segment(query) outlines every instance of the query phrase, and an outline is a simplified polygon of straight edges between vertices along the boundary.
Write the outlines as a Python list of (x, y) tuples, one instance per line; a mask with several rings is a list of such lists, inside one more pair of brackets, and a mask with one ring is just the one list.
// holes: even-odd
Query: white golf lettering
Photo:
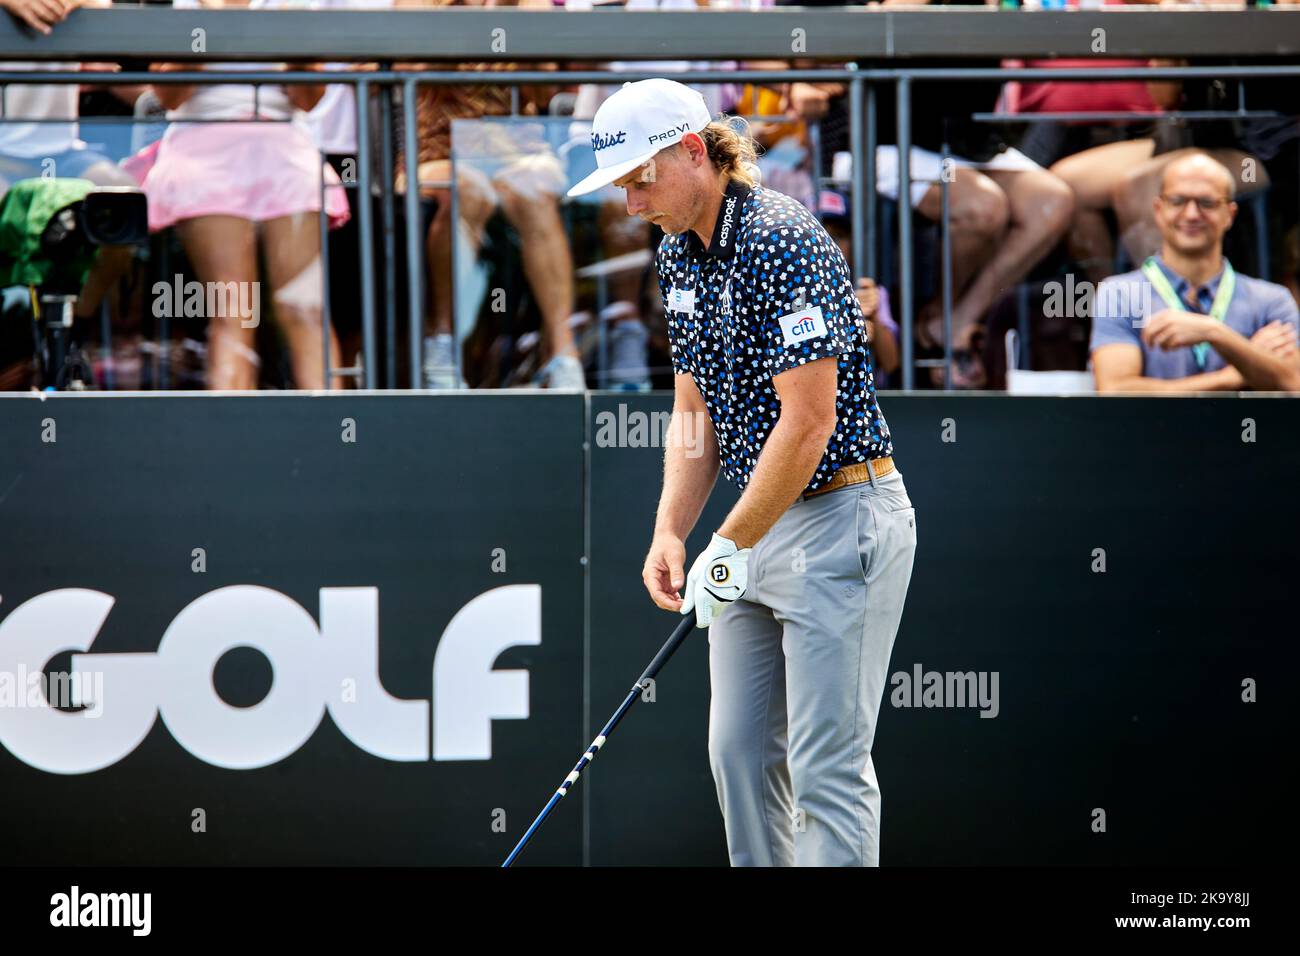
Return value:
[[(389, 760), (412, 761), (429, 759), (429, 703), (422, 700), (401, 700), (390, 695), (380, 683), (378, 669), (378, 590), (374, 588), (329, 588), (321, 590), (321, 633), (324, 638), (322, 665), (326, 671), (327, 706), (334, 723), (355, 744), (370, 753)], [(340, 696), (341, 681), (349, 678), (356, 680), (355, 701), (344, 703)]]
[[(518, 586), (481, 594), (462, 608), (447, 626), (437, 648), (433, 670), (434, 694), (434, 741), (438, 759), (466, 760), (491, 758), (491, 719), (528, 718), (529, 674), (524, 670), (492, 671), (493, 661), (508, 647), (541, 644), (540, 587)], [(493, 626), (494, 621), (511, 620), (511, 627)]]
[[(378, 591), (371, 587), (320, 589), (320, 627), (296, 601), (272, 589), (240, 584), (204, 594), (179, 612), (164, 633), (156, 653), (88, 653), (115, 601), (110, 595), (86, 589), (62, 589), (32, 597), (0, 620), (0, 673), (39, 672), (61, 651), (72, 650), (73, 674), (102, 673), (103, 680), (74, 682), (73, 687), (95, 687), (102, 696), (92, 711), (0, 707), (0, 744), (31, 766), (52, 773), (88, 773), (110, 766), (130, 754), (148, 734), (158, 714), (179, 745), (205, 762), (228, 769), (262, 768), (290, 756), (312, 736), (327, 711), (342, 734), (358, 747), (384, 759), (408, 761), (430, 759), (430, 701), (396, 699), (383, 688), (378, 675)], [(433, 677), (437, 733), (434, 760), (491, 759), (491, 720), (529, 716), (527, 671), (492, 671), (494, 659), (509, 646), (541, 643), (540, 585), (508, 585), (477, 596), (453, 618), (436, 650)], [(251, 707), (233, 707), (218, 696), (212, 682), (213, 669), (224, 654), (241, 645), (260, 651), (272, 665), (273, 683), (265, 698)], [(354, 691), (345, 699), (340, 690), (346, 681)]]
[[(170, 677), (159, 685), (159, 711), (169, 731), (189, 752), (208, 763), (228, 769), (252, 769), (273, 764), (293, 753), (313, 735), (325, 713), (315, 658), (320, 651), (320, 634), (310, 614), (287, 595), (259, 586), (233, 586), (203, 595), (181, 610), (164, 634), (157, 652), (162, 670)], [(249, 708), (235, 707), (220, 699), (212, 685), (212, 672), (225, 652), (240, 646), (254, 647), (269, 659), (275, 677), (266, 698)]]
[[(73, 655), (71, 669), (103, 672), (100, 717), (92, 719), (86, 711), (0, 707), (0, 742), (22, 761), (47, 772), (70, 774), (91, 772), (114, 764), (133, 751), (148, 734), (158, 713), (153, 689), (157, 660), (152, 653), (129, 654)], [(41, 672), (52, 657), (65, 650), (86, 651), (91, 646), (114, 603), (113, 597), (90, 589), (63, 589), (39, 595), (16, 607), (0, 624), (0, 672)]]

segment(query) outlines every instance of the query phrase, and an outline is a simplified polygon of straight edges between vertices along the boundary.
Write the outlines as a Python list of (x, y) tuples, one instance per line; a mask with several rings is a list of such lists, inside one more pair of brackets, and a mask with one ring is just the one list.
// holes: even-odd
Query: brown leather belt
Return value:
[(891, 456), (873, 459), (868, 462), (861, 462), (846, 466), (835, 472), (830, 482), (817, 490), (801, 495), (804, 500), (844, 487), (871, 481), (871, 475), (873, 471), (876, 478), (880, 478), (896, 470)]

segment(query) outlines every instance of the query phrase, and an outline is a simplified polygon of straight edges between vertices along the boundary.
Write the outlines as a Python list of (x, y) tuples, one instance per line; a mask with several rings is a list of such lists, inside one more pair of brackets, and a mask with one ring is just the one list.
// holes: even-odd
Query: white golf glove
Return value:
[(751, 548), (737, 549), (735, 542), (714, 533), (710, 545), (697, 557), (688, 574), (681, 613), (685, 615), (696, 612), (698, 627), (708, 628), (717, 615), (729, 604), (743, 596), (747, 587), (747, 567)]

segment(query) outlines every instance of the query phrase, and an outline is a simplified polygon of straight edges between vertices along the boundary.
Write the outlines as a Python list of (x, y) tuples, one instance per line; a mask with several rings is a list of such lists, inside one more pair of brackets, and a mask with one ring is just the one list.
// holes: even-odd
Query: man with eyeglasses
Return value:
[(1154, 218), (1163, 240), (1160, 253), (1147, 259), (1138, 270), (1108, 279), (1098, 286), (1093, 307), (1092, 364), (1098, 392), (1183, 392), (1256, 390), (1300, 391), (1300, 319), (1294, 299), (1285, 287), (1236, 273), (1222, 254), (1223, 237), (1232, 224), (1238, 207), (1234, 201), (1235, 179), (1225, 167), (1204, 153), (1195, 153), (1168, 165), (1154, 206)]

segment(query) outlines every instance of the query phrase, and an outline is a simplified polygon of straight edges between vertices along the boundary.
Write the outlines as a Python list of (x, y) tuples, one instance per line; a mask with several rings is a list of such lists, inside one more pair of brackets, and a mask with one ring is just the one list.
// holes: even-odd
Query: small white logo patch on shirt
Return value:
[(731, 318), (732, 312), (731, 279), (728, 278), (719, 296), (719, 311), (722, 318)]
[(814, 306), (778, 318), (786, 346), (796, 345), (827, 335), (827, 329), (821, 308)]
[(668, 306), (671, 311), (693, 315), (695, 300), (695, 289), (686, 290), (673, 287), (670, 291), (670, 300)]

